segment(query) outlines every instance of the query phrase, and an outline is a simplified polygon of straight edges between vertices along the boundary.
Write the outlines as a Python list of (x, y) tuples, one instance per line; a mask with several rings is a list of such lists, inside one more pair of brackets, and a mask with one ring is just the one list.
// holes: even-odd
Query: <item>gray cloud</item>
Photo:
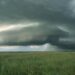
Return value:
[[(72, 40), (73, 38), (75, 41), (75, 20), (74, 22), (75, 18), (75, 1), (73, 0), (37, 0), (39, 1), (35, 0), (0, 0), (0, 45), (39, 45), (47, 43), (49, 43), (60, 48), (67, 48), (74, 49), (75, 42), (73, 41)], [(67, 40), (69, 37), (71, 40)], [(60, 40), (61, 39), (63, 40)]]

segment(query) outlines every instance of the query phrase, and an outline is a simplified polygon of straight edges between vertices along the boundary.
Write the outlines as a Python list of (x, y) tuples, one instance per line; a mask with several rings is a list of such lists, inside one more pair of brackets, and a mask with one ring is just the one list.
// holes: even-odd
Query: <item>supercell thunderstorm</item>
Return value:
[(31, 51), (41, 51), (50, 50), (54, 51), (61, 50), (67, 50), (69, 49), (74, 50), (75, 48), (75, 0), (37, 0), (39, 1), (35, 0), (0, 0), (0, 46), (1, 44), (0, 50), (3, 51), (26, 51), (24, 50)]

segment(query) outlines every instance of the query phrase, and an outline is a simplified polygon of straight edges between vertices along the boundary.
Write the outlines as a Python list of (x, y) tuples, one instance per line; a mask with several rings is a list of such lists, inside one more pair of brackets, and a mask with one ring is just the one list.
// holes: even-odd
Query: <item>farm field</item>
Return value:
[(7, 52), (5, 53), (1, 52), (0, 55), (0, 75), (75, 75), (75, 52), (23, 52), (25, 53), (21, 52), (13, 52), (9, 53), (11, 52)]

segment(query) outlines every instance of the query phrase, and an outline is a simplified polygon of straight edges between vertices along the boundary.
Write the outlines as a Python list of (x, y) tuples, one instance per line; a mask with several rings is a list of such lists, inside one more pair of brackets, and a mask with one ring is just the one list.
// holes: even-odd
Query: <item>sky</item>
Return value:
[(0, 0), (0, 51), (62, 51), (69, 50), (74, 51), (75, 49), (75, 0)]

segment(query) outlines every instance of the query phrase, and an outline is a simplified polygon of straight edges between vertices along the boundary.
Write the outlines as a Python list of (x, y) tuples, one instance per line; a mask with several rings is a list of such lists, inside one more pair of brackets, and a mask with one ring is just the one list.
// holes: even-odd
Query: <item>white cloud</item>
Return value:
[(57, 28), (65, 32), (69, 32), (70, 34), (71, 30), (70, 32), (69, 27), (66, 26), (68, 25), (58, 25)]
[(18, 24), (12, 24), (4, 25), (0, 26), (0, 32), (7, 31), (15, 30), (19, 30), (23, 28), (34, 27), (36, 27), (40, 25), (40, 23), (36, 22), (32, 23), (28, 23)]
[(13, 51), (55, 51), (59, 49), (55, 46), (53, 46), (47, 43), (47, 44), (37, 46), (39, 45), (37, 45), (25, 46), (1, 46), (0, 49), (1, 52), (10, 51), (10, 52)]

